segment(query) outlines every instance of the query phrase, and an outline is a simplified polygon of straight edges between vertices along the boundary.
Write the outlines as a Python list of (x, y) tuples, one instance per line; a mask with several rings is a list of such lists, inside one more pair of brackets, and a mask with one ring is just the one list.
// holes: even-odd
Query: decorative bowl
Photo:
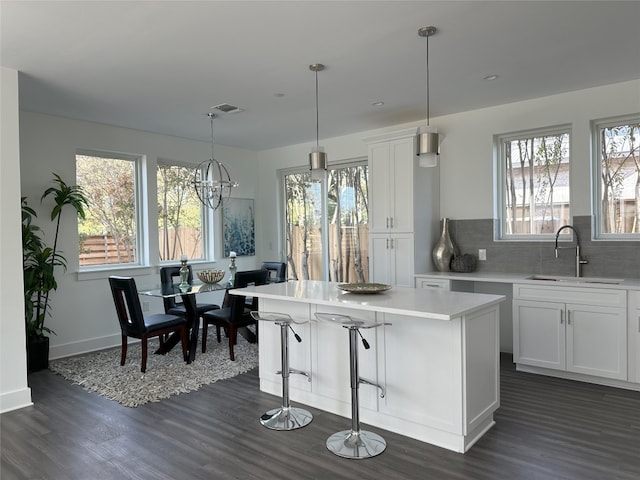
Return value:
[(198, 271), (197, 274), (198, 278), (203, 282), (209, 284), (213, 284), (217, 283), (223, 279), (225, 275), (225, 270), (218, 270), (212, 269), (210, 270), (206, 270)]
[(338, 289), (351, 293), (360, 294), (373, 294), (383, 292), (392, 289), (390, 285), (378, 283), (345, 283), (337, 285)]

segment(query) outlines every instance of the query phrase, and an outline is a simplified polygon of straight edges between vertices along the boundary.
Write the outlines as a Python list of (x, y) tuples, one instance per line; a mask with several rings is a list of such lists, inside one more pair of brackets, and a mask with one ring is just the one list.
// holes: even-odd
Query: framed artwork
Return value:
[(249, 199), (232, 198), (223, 204), (222, 212), (223, 232), (224, 256), (228, 257), (231, 251), (235, 252), (237, 256), (251, 256), (255, 255), (255, 232), (254, 209), (254, 199)]

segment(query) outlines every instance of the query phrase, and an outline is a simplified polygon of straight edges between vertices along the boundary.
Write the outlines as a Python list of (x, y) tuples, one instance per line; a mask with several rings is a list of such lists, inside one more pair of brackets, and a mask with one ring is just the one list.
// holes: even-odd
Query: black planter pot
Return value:
[(40, 370), (46, 369), (48, 368), (49, 354), (49, 337), (43, 336), (29, 336), (28, 339), (28, 364), (27, 362), (28, 371), (33, 372)]

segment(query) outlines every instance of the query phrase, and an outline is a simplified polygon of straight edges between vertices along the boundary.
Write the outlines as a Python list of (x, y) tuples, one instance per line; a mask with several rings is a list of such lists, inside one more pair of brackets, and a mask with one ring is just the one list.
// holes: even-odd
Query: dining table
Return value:
[[(183, 285), (176, 283), (160, 283), (151, 287), (143, 288), (138, 291), (139, 295), (163, 298), (172, 298), (181, 297), (183, 303), (185, 307), (186, 313), (187, 325), (189, 329), (188, 355), (187, 364), (194, 361), (197, 348), (199, 329), (199, 315), (196, 309), (196, 295), (206, 293), (221, 291), (226, 291), (233, 287), (229, 282), (205, 283), (195, 281), (187, 285)], [(158, 354), (165, 354), (168, 352), (180, 342), (180, 336), (174, 333), (165, 341), (155, 353)]]

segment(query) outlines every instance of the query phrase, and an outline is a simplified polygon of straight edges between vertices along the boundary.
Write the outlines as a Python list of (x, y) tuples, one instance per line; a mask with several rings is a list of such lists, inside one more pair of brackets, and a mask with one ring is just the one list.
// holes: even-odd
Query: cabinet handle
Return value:
[(386, 217), (386, 227), (388, 230), (389, 226), (389, 217)]
[(392, 216), (390, 219), (390, 228), (394, 228), (394, 219)]
[(562, 309), (560, 312), (560, 324), (563, 324), (563, 320), (564, 312)]
[(567, 313), (567, 325), (571, 325), (571, 310), (568, 310)]
[(391, 239), (391, 249), (395, 248), (394, 247), (394, 241), (395, 240)]
[(389, 240), (387, 237), (386, 242), (386, 249), (389, 249)]

